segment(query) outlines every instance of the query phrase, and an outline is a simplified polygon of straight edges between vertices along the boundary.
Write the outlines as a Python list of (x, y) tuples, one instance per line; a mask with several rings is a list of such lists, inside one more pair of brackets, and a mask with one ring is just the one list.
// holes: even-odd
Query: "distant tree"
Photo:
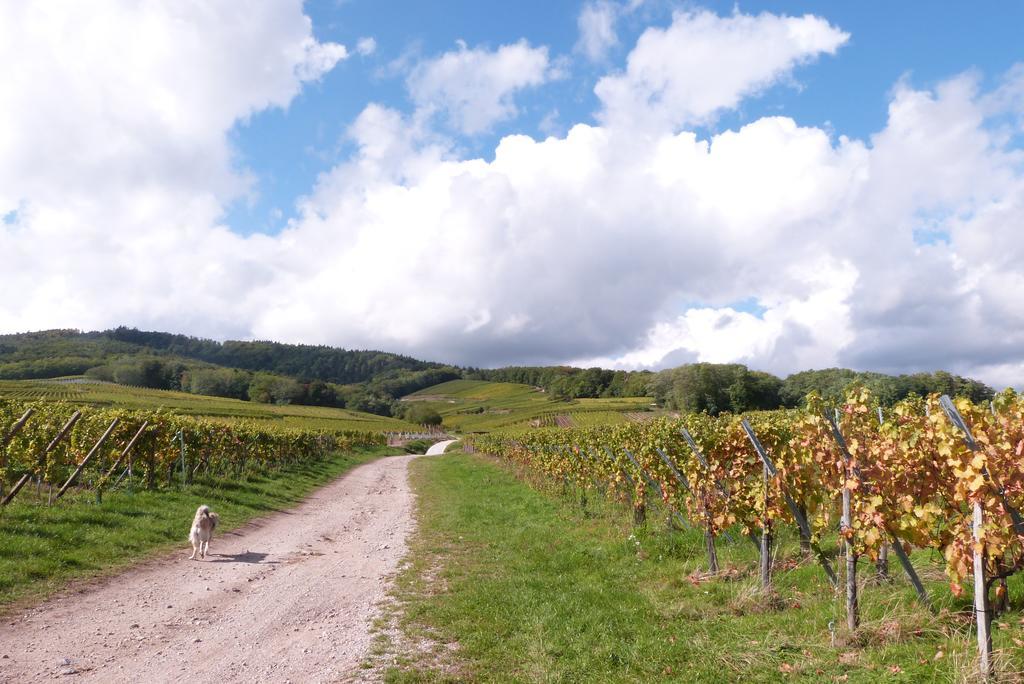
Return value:
[(85, 373), (86, 376), (92, 379), (101, 381), (110, 382), (114, 382), (112, 369), (109, 365), (103, 364), (105, 365), (96, 366), (89, 368)]
[(966, 397), (976, 402), (986, 401), (994, 395), (992, 388), (981, 382), (942, 371), (931, 373), (918, 373), (893, 376), (872, 372), (857, 372), (848, 369), (833, 368), (821, 370), (804, 371), (788, 376), (783, 383), (780, 395), (785, 406), (801, 406), (807, 394), (815, 390), (830, 404), (841, 403), (848, 387), (857, 382), (867, 387), (880, 405), (890, 406), (910, 396), (924, 397), (934, 393)]
[(234, 369), (230, 369), (214, 367), (197, 367), (183, 373), (182, 384), (182, 389), (195, 394), (243, 399), (249, 398), (248, 391), (254, 374)]
[(339, 387), (339, 397), (344, 403), (344, 407), (351, 410), (364, 412), (387, 416), (393, 415), (394, 406), (395, 402), (390, 398), (368, 392), (365, 386), (359, 385), (348, 385)]
[(707, 412), (713, 416), (726, 411), (739, 412), (752, 410), (778, 408), (781, 404), (779, 393), (783, 382), (773, 375), (758, 371), (751, 371), (741, 364), (725, 364), (695, 363), (664, 371), (656, 375), (648, 384), (650, 391), (661, 405), (689, 412)]
[(857, 377), (857, 373), (849, 369), (829, 368), (830, 369), (804, 371), (789, 375), (782, 383), (779, 393), (781, 401), (785, 406), (792, 407), (802, 406), (807, 395), (815, 390), (827, 403), (836, 403), (842, 400), (846, 389)]
[(308, 404), (319, 406), (336, 406), (338, 402), (337, 394), (333, 386), (320, 380), (316, 380), (306, 385), (305, 392)]
[(416, 402), (409, 404), (404, 413), (404, 419), (409, 422), (424, 425), (442, 425), (442, 416), (434, 409), (422, 403)]
[(273, 376), (266, 373), (255, 373), (248, 387), (247, 393), (249, 400), (261, 403), (273, 403), (273, 394), (272, 390), (273, 382)]

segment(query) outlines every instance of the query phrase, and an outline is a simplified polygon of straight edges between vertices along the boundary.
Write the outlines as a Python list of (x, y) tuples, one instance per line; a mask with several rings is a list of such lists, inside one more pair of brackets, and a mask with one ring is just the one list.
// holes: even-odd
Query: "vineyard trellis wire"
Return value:
[[(712, 417), (704, 414), (582, 429), (546, 429), (473, 436), (471, 447), (587, 489), (605, 482), (633, 503), (635, 520), (642, 520), (649, 477), (666, 506), (705, 531), (709, 568), (718, 568), (713, 540), (736, 526), (762, 549), (769, 548), (774, 523), (796, 524), (814, 550), (824, 534), (838, 530), (850, 561), (863, 556), (876, 560), (893, 548), (923, 603), (931, 603), (907, 556), (913, 547), (942, 551), (952, 592), (960, 596), (968, 579), (973, 577), (981, 672), (991, 674), (990, 589), (1005, 604), (1005, 577), (1024, 568), (1024, 524), (1018, 511), (1024, 503), (1024, 397), (1007, 389), (986, 406), (936, 396), (906, 399), (883, 416), (870, 392), (855, 386), (839, 407), (826, 407), (820, 397), (811, 394), (804, 409)], [(856, 627), (858, 606), (855, 585), (847, 576), (848, 626)], [(814, 552), (834, 587), (835, 572), (819, 548)], [(762, 583), (770, 583), (769, 552), (762, 552)]]

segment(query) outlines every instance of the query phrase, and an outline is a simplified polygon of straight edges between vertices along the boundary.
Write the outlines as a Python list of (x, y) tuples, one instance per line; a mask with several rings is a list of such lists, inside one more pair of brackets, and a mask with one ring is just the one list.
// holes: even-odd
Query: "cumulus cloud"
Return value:
[(730, 307), (692, 307), (674, 320), (656, 323), (638, 348), (620, 356), (576, 360), (576, 365), (628, 368), (633, 369), (672, 367), (679, 364), (678, 358), (716, 363), (742, 362), (786, 373), (805, 369), (826, 367), (835, 363), (835, 350), (846, 346), (855, 339), (849, 320), (849, 298), (858, 277), (858, 270), (851, 263), (824, 256), (816, 262), (812, 259), (791, 267), (788, 275), (803, 287), (804, 292), (792, 297), (779, 297), (759, 315)]
[(21, 330), (56, 325), (103, 326), (119, 319), (186, 330), (193, 325), (212, 334), (245, 334), (248, 329), (242, 317), (233, 313), (249, 287), (273, 276), (265, 240), (244, 241), (217, 223), (228, 201), (247, 190), (249, 178), (234, 165), (226, 133), (238, 122), (269, 107), (287, 107), (306, 81), (318, 79), (348, 54), (342, 45), (314, 41), (310, 19), (303, 14), (301, 0), (271, 0), (242, 4), (226, 0), (200, 6), (192, 3), (111, 1), (99, 6), (75, 2), (11, 3), (0, 4), (0, 61), (9, 66), (0, 73), (0, 215), (12, 216), (0, 226), (0, 250), (6, 265), (0, 280), (4, 294), (18, 293), (17, 304), (0, 304), (0, 330)]
[[(245, 188), (246, 177), (232, 168), (225, 131), (260, 108), (285, 106), (311, 75), (310, 24), (296, 2), (265, 6), (257, 21), (237, 22), (150, 4), (90, 23), (88, 16), (63, 23), (16, 10), (0, 22), (0, 59), (38, 70), (26, 78), (0, 73), (0, 254), (5, 258), (0, 305), (0, 330), (128, 324), (215, 336), (254, 337), (386, 349), (465, 364), (593, 362), (624, 367), (657, 367), (692, 360), (737, 361), (776, 372), (833, 365), (903, 371), (943, 367), (1001, 384), (1024, 383), (1023, 291), (1024, 155), (1020, 146), (1024, 67), (1013, 70), (995, 90), (983, 91), (974, 75), (956, 76), (926, 91), (901, 82), (891, 93), (887, 124), (867, 140), (850, 139), (782, 117), (767, 117), (706, 137), (681, 127), (787, 78), (797, 64), (840, 46), (846, 34), (814, 17), (678, 14), (669, 28), (649, 30), (631, 53), (625, 71), (604, 81), (605, 117), (540, 141), (521, 134), (502, 138), (490, 160), (465, 158), (415, 108), (434, 107), (460, 129), (481, 130), (514, 112), (514, 94), (551, 69), (545, 51), (521, 43), (491, 51), (463, 47), (428, 63), (409, 83), (415, 107), (409, 113), (372, 103), (350, 125), (354, 156), (322, 175), (281, 235), (242, 238), (218, 224), (227, 201)], [(671, 63), (650, 57), (670, 33), (694, 74), (719, 73), (725, 81), (652, 76)], [(755, 44), (726, 59), (692, 34), (696, 25), (709, 27), (729, 46), (737, 31)], [(497, 55), (511, 46), (527, 66), (510, 78)], [(490, 69), (496, 85), (470, 79), (467, 64)], [(615, 114), (628, 111), (656, 123), (641, 128)], [(115, 38), (141, 44), (110, 46)]]
[[(374, 106), (367, 116), (390, 121), (384, 136), (360, 136), (361, 153), (325, 177), (289, 230), (289, 243), (321, 247), (334, 235), (339, 269), (308, 280), (297, 296), (313, 312), (341, 306), (345, 338), (369, 345), (390, 339), (388, 346), (427, 356), (480, 364), (565, 361), (627, 367), (661, 367), (681, 360), (742, 361), (780, 373), (838, 364), (895, 371), (944, 367), (1003, 383), (1024, 381), (1020, 355), (1019, 251), (1011, 235), (1022, 214), (1021, 152), (990, 123), (1009, 111), (993, 108), (994, 94), (978, 92), (976, 78), (960, 75), (927, 92), (901, 84), (893, 93), (887, 126), (868, 141), (851, 140), (780, 117), (764, 118), (705, 139), (687, 131), (650, 137), (628, 127), (576, 125), (562, 138), (505, 137), (491, 162), (459, 158), (443, 146), (410, 142), (411, 122), (397, 112)], [(286, 317), (291, 305), (286, 299), (261, 314), (254, 331), (261, 336), (329, 341), (339, 336), (311, 314)], [(374, 280), (380, 254), (403, 266), (399, 276)], [(339, 305), (334, 294), (358, 283), (359, 296)], [(932, 245), (919, 241), (922, 226), (946, 236)], [(754, 298), (763, 310), (753, 313), (735, 308), (735, 302)], [(380, 140), (391, 140), (402, 151), (392, 156)], [(298, 263), (315, 259), (311, 250)]]
[(647, 28), (629, 56), (625, 72), (602, 77), (595, 90), (603, 105), (601, 119), (614, 126), (628, 125), (646, 129), (704, 123), (718, 111), (736, 107), (742, 98), (755, 94), (787, 77), (795, 66), (811, 61), (823, 53), (832, 54), (849, 39), (848, 35), (817, 16), (790, 17), (765, 13), (755, 16), (736, 13), (724, 18), (706, 10), (675, 12), (669, 28)]
[[(564, 137), (538, 142), (522, 135), (504, 138), (491, 162), (446, 158), (444, 150), (425, 148), (396, 156), (403, 164), (385, 163), (377, 132), (359, 138), (363, 146), (357, 158), (325, 178), (289, 231), (291, 243), (321, 249), (330, 234), (343, 237), (331, 262), (339, 267), (302, 290), (298, 298), (313, 310), (343, 306), (342, 320), (360, 319), (360, 343), (389, 338), (394, 346), (449, 359), (453, 351), (472, 363), (521, 360), (555, 361), (572, 349), (576, 358), (640, 344), (665, 304), (678, 297), (727, 302), (746, 296), (753, 289), (767, 296), (799, 291), (814, 305), (813, 288), (821, 279), (796, 266), (779, 275), (774, 262), (757, 263), (759, 255), (782, 238), (813, 237), (823, 213), (857, 181), (867, 151), (858, 143), (833, 146), (826, 135), (782, 119), (766, 119), (708, 142), (688, 133), (644, 143), (630, 134), (579, 124)], [(291, 304), (283, 299), (277, 308), (266, 309), (255, 331), (260, 336), (293, 335), (303, 339), (331, 334), (315, 317), (284, 318)], [(760, 212), (737, 206), (722, 186), (762, 197), (806, 177), (814, 178), (814, 187), (776, 193)], [(367, 111), (371, 120), (387, 120), (397, 146), (409, 151), (400, 114), (377, 107)], [(373, 279), (378, 253), (403, 265), (400, 277)], [(358, 282), (359, 296), (339, 305), (335, 293)], [(818, 258), (812, 243), (793, 251), (804, 260)], [(768, 158), (788, 160), (783, 166), (755, 162)], [(418, 282), (430, 282), (429, 291), (415, 296)], [(750, 221), (758, 223), (762, 234), (750, 236)], [(737, 262), (746, 270), (738, 278), (730, 272)], [(443, 257), (443, 277), (431, 277)], [(298, 263), (308, 263), (314, 253), (298, 257)]]
[(514, 99), (516, 93), (524, 89), (538, 86), (561, 75), (550, 62), (547, 47), (532, 47), (524, 40), (491, 51), (480, 47), (470, 48), (460, 40), (458, 49), (421, 62), (414, 68), (407, 80), (410, 95), (417, 106), (425, 113), (444, 112), (450, 127), (469, 135), (486, 132), (496, 123), (513, 118), (518, 112)]

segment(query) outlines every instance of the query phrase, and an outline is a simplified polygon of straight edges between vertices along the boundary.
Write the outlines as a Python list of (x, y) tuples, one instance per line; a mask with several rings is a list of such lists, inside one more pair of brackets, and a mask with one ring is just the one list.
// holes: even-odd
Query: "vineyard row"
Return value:
[(865, 556), (884, 562), (890, 548), (896, 553), (923, 601), (929, 600), (908, 558), (912, 548), (930, 548), (942, 551), (952, 591), (959, 596), (969, 578), (973, 578), (981, 671), (991, 672), (991, 590), (994, 586), (998, 606), (1007, 604), (1005, 577), (1024, 568), (1024, 520), (1019, 511), (1024, 502), (1024, 397), (1007, 389), (986, 407), (938, 396), (907, 399), (883, 415), (866, 388), (852, 388), (842, 406), (827, 408), (818, 396), (809, 396), (806, 409), (711, 417), (704, 414), (574, 430), (540, 430), (473, 437), (473, 447), (541, 473), (556, 482), (617, 492), (632, 501), (637, 521), (644, 519), (646, 491), (655, 490), (673, 514), (704, 530), (710, 570), (717, 570), (715, 539), (736, 527), (760, 549), (762, 585), (770, 585), (772, 528), (781, 523), (796, 525), (806, 546), (813, 552), (832, 585), (838, 588), (838, 575), (818, 545), (824, 535), (838, 530), (845, 551), (848, 626), (857, 627), (856, 561)]
[(31, 479), (40, 487), (47, 484), (50, 500), (61, 497), (70, 487), (95, 489), (98, 495), (121, 482), (137, 481), (148, 489), (180, 480), (186, 484), (198, 475), (237, 476), (278, 468), (284, 465), (324, 458), (330, 452), (358, 447), (385, 445), (384, 434), (360, 431), (321, 431), (269, 428), (264, 424), (239, 421), (229, 424), (203, 418), (152, 411), (76, 407), (61, 403), (0, 400), (0, 501), (6, 506)]

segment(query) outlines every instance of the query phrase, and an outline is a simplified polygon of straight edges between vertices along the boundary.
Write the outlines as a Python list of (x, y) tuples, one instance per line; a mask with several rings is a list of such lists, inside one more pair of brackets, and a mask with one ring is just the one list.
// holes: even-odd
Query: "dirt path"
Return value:
[(82, 592), (65, 594), (0, 623), (0, 682), (74, 681), (133, 682), (287, 682), (335, 681), (356, 673), (373, 640), (368, 631), (378, 602), (384, 597), (388, 579), (405, 552), (405, 541), (412, 528), (412, 498), (407, 479), (408, 462), (415, 456), (387, 457), (362, 466), (318, 491), (296, 509), (276, 514), (214, 539), (206, 562), (188, 561), (185, 538), (190, 521), (182, 521), (182, 551), (147, 563)]

